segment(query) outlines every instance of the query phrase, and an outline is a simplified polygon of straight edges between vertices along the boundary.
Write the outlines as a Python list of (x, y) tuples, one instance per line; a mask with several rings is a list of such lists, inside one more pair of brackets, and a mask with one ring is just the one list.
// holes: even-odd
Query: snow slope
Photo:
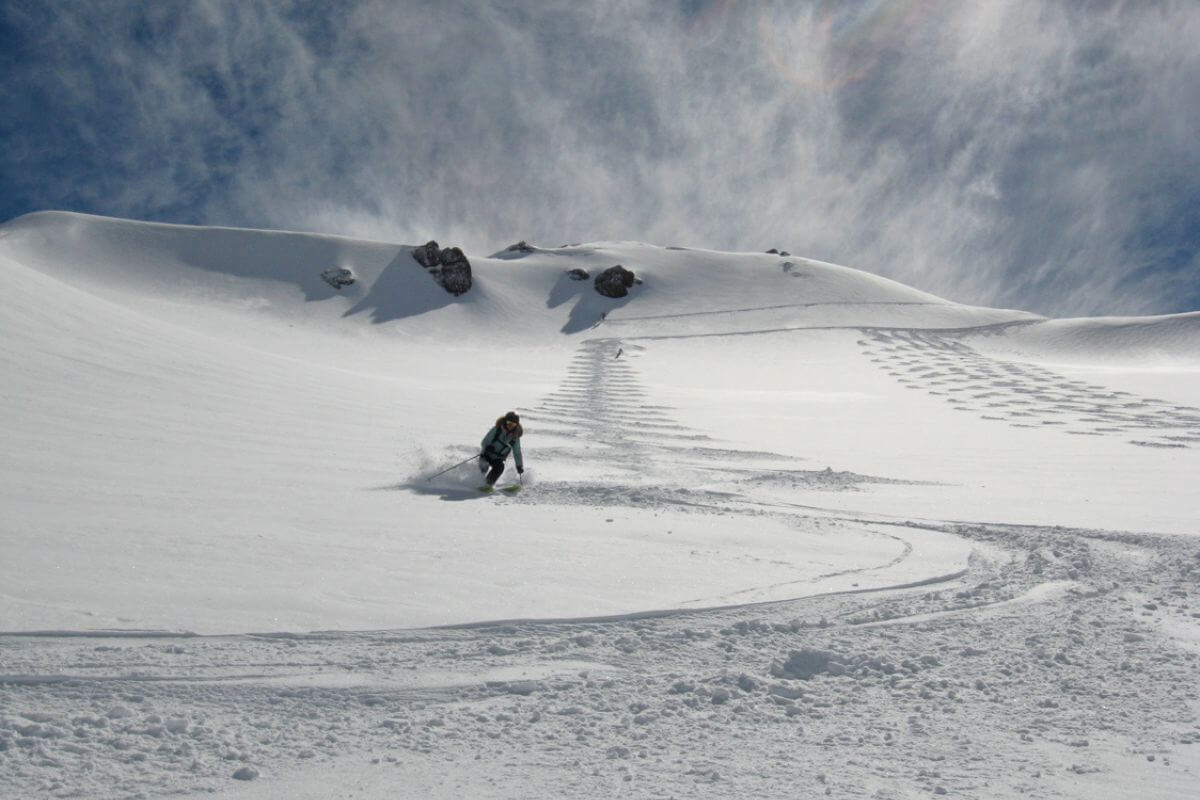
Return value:
[[(0, 788), (0, 796), (97, 796), (216, 791), (233, 796), (392, 796), (399, 780), (412, 796), (847, 796), (1096, 797), (1101, 781), (1149, 796), (1195, 796), (1199, 550), (1195, 485), (1200, 474), (1200, 313), (1141, 319), (1047, 320), (1024, 312), (963, 306), (867, 273), (797, 257), (607, 242), (470, 256), (476, 285), (458, 299), (441, 290), (401, 245), (308, 234), (161, 225), (48, 212), (0, 225), (0, 376), (0, 632)], [(526, 424), (524, 493), (482, 497), (473, 465), (431, 475), (470, 456), (493, 419), (513, 407)], [(620, 264), (643, 280), (625, 299), (606, 299), (566, 273)], [(349, 269), (357, 282), (339, 290), (321, 278), (328, 269)]]

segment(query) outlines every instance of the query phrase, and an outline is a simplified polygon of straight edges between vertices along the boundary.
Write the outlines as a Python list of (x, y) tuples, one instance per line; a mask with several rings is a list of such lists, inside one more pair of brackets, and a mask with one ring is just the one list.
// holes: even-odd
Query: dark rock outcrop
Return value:
[(637, 280), (634, 273), (620, 265), (616, 265), (605, 270), (596, 276), (594, 283), (595, 288), (598, 293), (611, 298), (618, 298), (626, 296), (630, 287), (634, 285)]
[(587, 280), (591, 275), (585, 270), (578, 267), (567, 272), (568, 277), (573, 280), (580, 281)]
[(456, 296), (464, 293), (470, 289), (472, 284), (471, 266), (460, 248), (452, 247), (441, 251), (440, 256), (441, 263), (440, 272), (435, 277), (443, 288)]
[(331, 268), (321, 273), (321, 277), (331, 286), (340, 291), (343, 287), (352, 285), (356, 282), (350, 270), (343, 268)]
[(437, 242), (431, 240), (427, 244), (412, 251), (412, 255), (417, 262), (428, 269), (434, 269), (440, 265), (439, 255), (440, 253)]
[(536, 248), (528, 244), (524, 239), (515, 244), (511, 245), (505, 249), (505, 252), (530, 253), (535, 252)]
[(439, 248), (437, 241), (431, 241), (411, 251), (413, 258), (429, 271), (434, 280), (447, 291), (456, 296), (466, 293), (472, 286), (471, 265), (459, 247)]

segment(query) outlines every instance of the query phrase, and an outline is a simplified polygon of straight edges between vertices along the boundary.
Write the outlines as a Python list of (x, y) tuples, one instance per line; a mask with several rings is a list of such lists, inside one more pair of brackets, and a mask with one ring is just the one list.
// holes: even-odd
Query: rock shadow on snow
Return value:
[(409, 247), (403, 247), (383, 270), (371, 288), (362, 299), (343, 315), (349, 317), (362, 313), (370, 313), (372, 322), (384, 323), (419, 315), (462, 301), (459, 297), (450, 294), (427, 275), (421, 265), (414, 260)]
[(600, 295), (595, 289), (592, 280), (574, 277), (568, 272), (564, 272), (553, 287), (547, 300), (547, 308), (555, 308), (574, 299), (575, 303), (570, 312), (567, 321), (560, 330), (566, 334), (578, 333), (596, 326), (602, 321), (605, 315), (629, 303), (633, 297), (632, 293), (620, 298), (611, 298)]

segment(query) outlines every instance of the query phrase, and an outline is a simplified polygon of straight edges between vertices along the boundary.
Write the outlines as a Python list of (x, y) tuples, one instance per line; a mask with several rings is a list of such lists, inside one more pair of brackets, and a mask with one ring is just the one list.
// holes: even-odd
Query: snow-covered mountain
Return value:
[[(458, 297), (442, 289), (405, 245), (309, 234), (174, 226), (47, 212), (0, 225), (0, 438), (0, 796), (111, 796), (217, 790), (235, 796), (328, 796), (353, 784), (366, 796), (487, 797), (717, 796), (1010, 797), (1193, 796), (1200, 775), (1197, 488), (1200, 471), (1200, 314), (1054, 321), (1021, 311), (969, 307), (857, 270), (779, 253), (728, 253), (614, 241), (470, 253), (472, 288)], [(483, 496), (471, 457), (494, 419), (512, 408), (525, 425), (523, 493)], [(618, 263), (638, 277), (625, 298), (602, 297), (592, 279)]]

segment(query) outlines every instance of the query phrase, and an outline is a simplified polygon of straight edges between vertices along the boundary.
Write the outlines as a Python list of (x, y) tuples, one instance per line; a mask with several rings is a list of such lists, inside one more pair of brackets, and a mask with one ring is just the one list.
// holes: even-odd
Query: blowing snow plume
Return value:
[(1197, 309), (1195, 207), (1200, 193), (1199, 6), (1186, 0), (1132, 3), (1045, 3), (1032, 0), (736, 3), (725, 0), (566, 2), (343, 2), (324, 8), (225, 0), (202, 4), (97, 6), (59, 1), (6, 7), (2, 16), (6, 61), (0, 219), (37, 209), (60, 208), (166, 221), (325, 231), (416, 244), (435, 237), (481, 253), (518, 238), (550, 244), (613, 238), (749, 252), (775, 247), (864, 268), (966, 303), (1024, 308), (1046, 314), (1158, 314)]

